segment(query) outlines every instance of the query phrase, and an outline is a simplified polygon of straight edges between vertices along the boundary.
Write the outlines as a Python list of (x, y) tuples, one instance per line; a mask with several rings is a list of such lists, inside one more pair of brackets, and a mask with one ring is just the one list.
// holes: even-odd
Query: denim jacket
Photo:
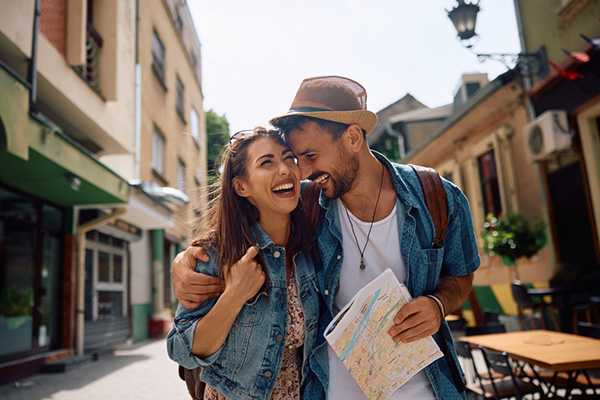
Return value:
[[(269, 277), (269, 294), (263, 292), (244, 305), (237, 317), (222, 347), (204, 360), (191, 353), (195, 329), (198, 321), (212, 309), (217, 299), (206, 300), (200, 307), (188, 310), (179, 305), (174, 320), (173, 327), (167, 337), (167, 349), (170, 358), (186, 368), (191, 369), (202, 367), (201, 380), (221, 392), (229, 399), (269, 399), (280, 370), (287, 326), (287, 289), (285, 259), (285, 249), (274, 245), (272, 240), (257, 223), (253, 229), (253, 235), (264, 259)], [(301, 392), (303, 398), (324, 398), (327, 391), (328, 375), (327, 350), (322, 345), (325, 341), (319, 328), (318, 319), (321, 306), (317, 271), (310, 254), (301, 252), (294, 256), (295, 277), (305, 319), (305, 341), (302, 350)], [(219, 275), (215, 251), (209, 251), (211, 260), (206, 263), (198, 261), (196, 271), (215, 276)]]
[[(397, 200), (403, 204), (404, 215), (398, 214), (401, 243), (401, 251), (407, 271), (407, 287), (413, 297), (430, 294), (435, 291), (440, 276), (463, 276), (475, 271), (479, 266), (480, 260), (467, 199), (457, 186), (443, 179), (448, 205), (448, 225), (444, 244), (442, 248), (432, 248), (434, 233), (434, 225), (429, 214), (422, 189), (417, 176), (410, 166), (392, 163), (379, 153), (373, 151), (374, 155), (389, 169), (392, 175), (397, 194)], [(343, 260), (342, 247), (342, 238), (337, 203), (322, 195), (319, 200), (322, 209), (316, 233), (317, 246), (320, 252), (324, 269), (324, 285), (322, 293), (330, 313), (334, 315), (334, 299), (339, 286), (338, 282)], [(463, 395), (457, 391), (446, 358), (442, 357), (426, 368), (426, 372), (438, 399), (464, 399)], [(456, 354), (452, 341), (447, 341), (453, 358), (456, 363)], [(447, 337), (451, 337), (447, 323), (443, 320), (441, 329), (448, 331)], [(443, 337), (438, 331), (433, 338), (440, 344)]]

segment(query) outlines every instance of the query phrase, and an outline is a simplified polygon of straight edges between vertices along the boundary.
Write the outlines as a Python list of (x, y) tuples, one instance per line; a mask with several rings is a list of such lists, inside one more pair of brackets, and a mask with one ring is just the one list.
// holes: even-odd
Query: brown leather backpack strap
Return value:
[[(435, 169), (410, 164), (418, 177), (424, 194), (427, 207), (435, 227), (435, 236), (433, 242), (433, 248), (441, 248), (445, 239), (445, 234), (448, 223), (447, 199), (443, 183), (439, 174)], [(440, 327), (439, 331), (442, 337), (441, 341), (441, 349), (448, 363), (456, 387), (459, 392), (465, 392), (466, 389), (464, 381), (459, 371), (458, 367), (453, 359), (447, 342), (452, 342), (452, 339), (446, 330)]]
[(190, 395), (193, 400), (202, 400), (204, 396), (205, 387), (205, 383), (200, 380), (201, 367), (199, 367), (192, 370), (187, 369), (181, 366), (178, 366), (178, 372), (180, 379), (184, 380), (186, 384), (188, 391)]
[(304, 189), (302, 203), (303, 201), (303, 206), (309, 220), (313, 234), (316, 230), (320, 211), (319, 198), (321, 190), (315, 182), (311, 181), (306, 184)]
[(445, 235), (448, 222), (448, 215), (446, 195), (441, 178), (435, 169), (410, 164), (419, 178), (425, 197), (425, 201), (435, 227), (435, 237), (433, 243), (434, 247), (442, 247), (445, 239)]

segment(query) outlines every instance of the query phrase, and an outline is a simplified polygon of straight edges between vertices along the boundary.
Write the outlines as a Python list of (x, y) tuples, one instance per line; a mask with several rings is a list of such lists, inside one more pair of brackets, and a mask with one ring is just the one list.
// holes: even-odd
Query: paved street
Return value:
[(176, 364), (169, 359), (166, 353), (165, 339), (125, 347), (112, 354), (101, 356), (97, 362), (88, 362), (65, 373), (36, 375), (19, 381), (19, 386), (12, 384), (0, 386), (0, 400), (105, 400), (116, 399), (120, 400), (139, 399), (149, 400), (168, 399), (189, 399), (185, 383), (178, 378)]

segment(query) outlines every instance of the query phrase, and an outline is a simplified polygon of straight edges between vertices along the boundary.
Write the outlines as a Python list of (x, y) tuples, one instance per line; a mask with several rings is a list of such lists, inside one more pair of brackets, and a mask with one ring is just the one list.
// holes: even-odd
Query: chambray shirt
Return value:
[[(203, 360), (191, 353), (194, 334), (198, 321), (212, 309), (217, 299), (208, 299), (197, 308), (188, 310), (179, 305), (174, 320), (173, 326), (167, 337), (167, 350), (170, 358), (186, 368), (191, 369), (202, 367), (201, 380), (220, 391), (229, 399), (269, 399), (281, 367), (287, 325), (287, 286), (285, 262), (285, 248), (276, 246), (258, 223), (253, 229), (253, 235), (264, 259), (269, 277), (269, 296), (264, 292), (256, 296), (254, 300), (245, 304), (236, 319), (223, 346), (215, 353)], [(296, 270), (298, 293), (305, 319), (305, 341), (303, 347), (301, 379), (301, 398), (306, 399), (324, 399), (327, 391), (328, 377), (328, 362), (322, 326), (318, 324), (319, 314), (325, 311), (319, 292), (321, 268), (317, 269), (309, 253), (299, 252), (293, 259)], [(196, 271), (219, 277), (216, 253), (207, 249), (211, 260), (206, 263), (197, 261)]]
[[(448, 224), (443, 248), (432, 248), (435, 229), (427, 208), (423, 192), (418, 177), (410, 166), (392, 163), (382, 155), (374, 151), (374, 155), (390, 170), (397, 193), (397, 198), (403, 206), (403, 212), (398, 212), (398, 222), (401, 251), (407, 271), (406, 281), (408, 289), (413, 297), (434, 293), (440, 276), (463, 276), (473, 272), (480, 266), (480, 260), (469, 207), (467, 199), (457, 186), (443, 178), (443, 182), (447, 197), (448, 211)], [(324, 286), (321, 290), (329, 312), (323, 315), (320, 323), (326, 323), (329, 316), (334, 314), (334, 299), (339, 287), (339, 277), (343, 259), (342, 248), (342, 240), (337, 203), (321, 194), (319, 201), (322, 208), (316, 233), (316, 241), (322, 260), (324, 271)], [(457, 391), (445, 356), (426, 367), (426, 372), (437, 399), (464, 399), (464, 395)], [(457, 359), (453, 343), (450, 339), (447, 343), (453, 358), (454, 363)], [(449, 339), (451, 336), (447, 323), (443, 320), (441, 329), (445, 330)], [(444, 338), (438, 331), (433, 337), (439, 345)]]

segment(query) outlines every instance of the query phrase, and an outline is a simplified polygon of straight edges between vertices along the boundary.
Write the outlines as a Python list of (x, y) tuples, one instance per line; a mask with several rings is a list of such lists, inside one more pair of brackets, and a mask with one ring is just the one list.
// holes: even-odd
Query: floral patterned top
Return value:
[[(301, 360), (300, 347), (303, 345), (305, 337), (305, 325), (303, 312), (297, 291), (294, 274), (293, 271), (288, 282), (287, 301), (287, 329), (285, 341), (285, 347), (283, 352), (281, 369), (276, 382), (271, 396), (271, 400), (300, 400), (300, 380)], [(204, 395), (204, 400), (227, 400), (225, 396), (217, 390), (206, 384)]]

